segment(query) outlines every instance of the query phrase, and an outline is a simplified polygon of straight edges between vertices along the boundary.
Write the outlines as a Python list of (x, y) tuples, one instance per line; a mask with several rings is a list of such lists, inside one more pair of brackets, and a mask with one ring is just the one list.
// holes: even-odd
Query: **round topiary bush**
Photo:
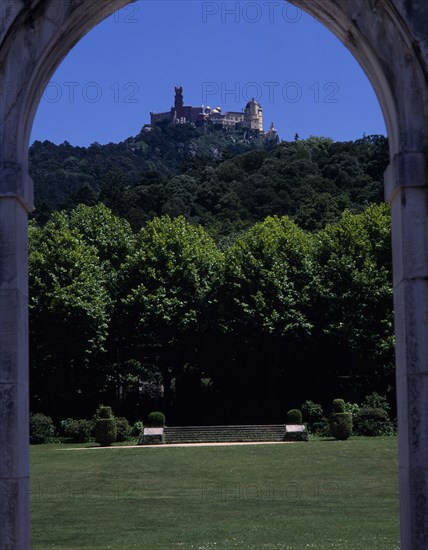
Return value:
[(297, 424), (302, 424), (302, 413), (300, 410), (296, 409), (292, 409), (287, 412), (286, 419), (286, 424), (296, 425)]
[(157, 412), (151, 412), (148, 416), (146, 424), (146, 426), (151, 427), (163, 427), (165, 424), (165, 415), (161, 412), (155, 411)]
[(41, 444), (48, 443), (50, 438), (54, 436), (55, 428), (53, 422), (51, 418), (41, 413), (30, 414), (30, 444)]
[(347, 412), (343, 412), (335, 413), (333, 412), (330, 416), (329, 422), (331, 435), (335, 438), (339, 440), (345, 440), (349, 438), (352, 433), (352, 414)]
[(127, 441), (129, 439), (131, 432), (131, 427), (128, 421), (125, 417), (116, 417), (116, 421), (117, 433), (116, 441), (121, 442)]
[(335, 413), (344, 413), (345, 411), (345, 403), (343, 399), (335, 399), (332, 404), (332, 412)]
[(113, 416), (112, 408), (109, 406), (99, 405), (99, 406), (96, 413), (96, 417), (99, 418), (112, 418)]

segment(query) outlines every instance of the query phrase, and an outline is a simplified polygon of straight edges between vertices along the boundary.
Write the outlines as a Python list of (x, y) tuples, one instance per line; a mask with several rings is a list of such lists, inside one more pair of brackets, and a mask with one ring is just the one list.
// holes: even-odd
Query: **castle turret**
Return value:
[(266, 134), (266, 139), (273, 142), (279, 142), (279, 137), (276, 129), (273, 122), (272, 122), (269, 130)]
[(184, 105), (183, 91), (183, 87), (181, 86), (179, 87), (175, 87), (175, 110), (180, 112), (182, 109)]
[(253, 98), (250, 102), (248, 102), (244, 112), (244, 116), (243, 127), (263, 133), (263, 111), (259, 103)]

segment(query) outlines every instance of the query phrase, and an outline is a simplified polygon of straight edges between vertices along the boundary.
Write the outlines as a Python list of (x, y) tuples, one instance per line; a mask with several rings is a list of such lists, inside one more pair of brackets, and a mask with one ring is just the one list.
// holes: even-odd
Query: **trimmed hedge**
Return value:
[(116, 441), (117, 435), (117, 429), (116, 418), (114, 418), (111, 407), (100, 405), (97, 410), (96, 416), (97, 416), (94, 430), (95, 440), (97, 442), (102, 446), (109, 446)]
[(148, 427), (164, 427), (165, 423), (165, 416), (162, 412), (154, 411), (156, 412), (151, 412), (148, 416), (146, 423), (147, 428)]
[(302, 424), (302, 413), (300, 410), (296, 409), (292, 409), (287, 412), (286, 419), (286, 424), (294, 425), (298, 425)]
[(329, 421), (330, 425), (330, 429), (331, 435), (335, 438), (339, 440), (345, 440), (349, 438), (352, 433), (352, 414), (347, 412), (340, 412), (338, 413), (331, 413)]
[(94, 428), (94, 423), (88, 420), (82, 419), (77, 420), (69, 418), (64, 420), (60, 422), (60, 434), (64, 443), (85, 443), (90, 441)]
[(54, 436), (55, 431), (55, 427), (51, 417), (45, 415), (41, 413), (30, 414), (30, 444), (43, 444), (48, 443), (50, 438)]
[(97, 419), (95, 428), (94, 433), (95, 437), (95, 441), (102, 446), (109, 446), (116, 441), (117, 433), (116, 418), (101, 418)]
[(354, 416), (354, 429), (356, 434), (366, 436), (370, 436), (393, 435), (395, 432), (394, 427), (389, 418), (387, 411), (381, 408), (365, 407), (359, 410)]

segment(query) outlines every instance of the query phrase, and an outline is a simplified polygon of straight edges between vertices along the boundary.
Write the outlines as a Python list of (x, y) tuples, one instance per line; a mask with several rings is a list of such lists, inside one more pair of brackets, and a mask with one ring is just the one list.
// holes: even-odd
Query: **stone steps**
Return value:
[(194, 426), (172, 427), (165, 427), (165, 442), (170, 444), (175, 443), (200, 443), (223, 442), (261, 442), (284, 441), (285, 429), (285, 424), (279, 425), (242, 425), (220, 426)]

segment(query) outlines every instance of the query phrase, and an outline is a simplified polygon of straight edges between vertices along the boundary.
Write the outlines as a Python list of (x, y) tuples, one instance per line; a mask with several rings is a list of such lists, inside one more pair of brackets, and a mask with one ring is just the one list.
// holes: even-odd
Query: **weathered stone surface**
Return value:
[[(418, 18), (427, 13), (426, 2), (413, 2), (410, 8), (404, 0), (356, 0), (291, 0), (292, 3), (304, 9), (325, 24), (349, 49), (363, 68), (374, 88), (382, 108), (389, 135), (391, 159), (400, 154), (426, 153), (428, 145), (428, 110), (426, 78), (428, 57), (422, 55), (421, 49), (425, 49), (427, 37), (428, 17), (423, 24)], [(412, 34), (412, 29), (418, 29), (417, 36)], [(418, 4), (417, 8), (413, 9), (413, 4)]]
[(28, 388), (28, 306), (27, 283), (27, 213), (22, 204), (16, 197), (0, 198), (0, 516), (2, 522), (0, 530), (0, 548), (16, 549), (29, 547), (29, 516), (28, 493), (29, 471), (28, 448), (29, 437)]
[(401, 549), (406, 550), (422, 550), (428, 548), (428, 494), (427, 490), (428, 450), (428, 412), (427, 408), (428, 380), (428, 186), (427, 169), (428, 136), (428, 3), (409, 0), (290, 0), (324, 22), (355, 55), (371, 81), (379, 99), (384, 114), (389, 136), (391, 163), (385, 174), (385, 197), (392, 205), (392, 220), (396, 349), (400, 479)]
[(101, 20), (129, 2), (129, 0), (7, 0), (0, 3), (0, 549), (5, 550), (28, 550), (30, 546), (28, 487), (29, 474), (28, 347), (27, 218), (33, 207), (32, 181), (28, 175), (28, 142), (34, 116), (43, 91), (55, 69), (75, 43)]
[(287, 424), (285, 430), (286, 428), (286, 433), (294, 433), (307, 431), (305, 425), (291, 425)]
[(29, 516), (28, 512), (29, 506), (29, 486), (28, 477), (21, 478), (17, 477), (11, 479), (0, 479), (0, 540), (2, 550), (17, 550), (30, 548), (30, 532), (28, 526)]
[(0, 198), (17, 198), (28, 212), (33, 211), (33, 183), (27, 172), (23, 169), (21, 165), (6, 162), (1, 164), (0, 165)]
[(285, 431), (284, 440), (289, 442), (296, 441), (308, 441), (308, 433), (306, 429), (305, 425), (292, 425), (286, 424)]
[(392, 214), (393, 224), (392, 228), (394, 269), (394, 286), (397, 287), (403, 280), (414, 280), (418, 279), (425, 280), (428, 276), (428, 187), (406, 188), (401, 189), (392, 202)]
[(150, 445), (165, 444), (165, 439), (164, 428), (160, 427), (156, 428), (144, 428), (143, 433), (140, 435), (138, 445)]
[(160, 427), (156, 427), (158, 428), (144, 428), (143, 432), (145, 436), (146, 435), (150, 436), (153, 435), (163, 435), (164, 433), (164, 428)]

